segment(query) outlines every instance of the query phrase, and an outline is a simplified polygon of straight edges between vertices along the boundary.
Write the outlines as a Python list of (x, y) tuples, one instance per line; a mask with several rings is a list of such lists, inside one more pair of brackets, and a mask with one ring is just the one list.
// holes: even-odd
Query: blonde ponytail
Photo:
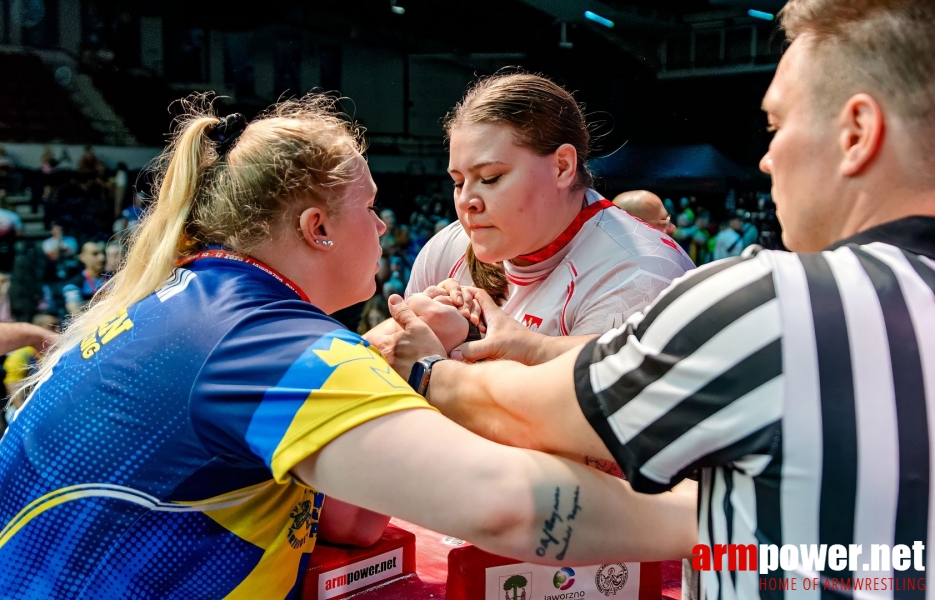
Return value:
[(124, 268), (105, 285), (86, 310), (72, 322), (53, 349), (46, 353), (38, 372), (25, 382), (32, 386), (46, 377), (61, 357), (113, 317), (159, 289), (168, 278), (180, 258), (210, 243), (222, 244), (245, 254), (266, 240), (282, 225), (291, 223), (295, 213), (315, 203), (332, 211), (339, 211), (344, 188), (359, 178), (356, 164), (364, 149), (360, 129), (337, 111), (337, 98), (312, 93), (303, 98), (284, 101), (270, 108), (240, 131), (235, 145), (228, 141), (224, 160), (219, 160), (218, 147), (208, 138), (212, 128), (222, 122), (214, 115), (208, 95), (196, 95), (181, 102), (186, 115), (179, 123), (173, 141), (159, 157), (155, 170), (158, 195), (132, 235)]
[(153, 293), (168, 279), (179, 257), (191, 249), (194, 243), (189, 234), (189, 217), (203, 183), (205, 168), (216, 157), (205, 134), (207, 129), (219, 121), (216, 117), (206, 115), (192, 118), (181, 129), (175, 140), (159, 157), (159, 162), (167, 165), (161, 180), (157, 199), (141, 220), (131, 238), (124, 267), (104, 286), (85, 311), (73, 320), (54, 347), (44, 355), (39, 371), (28, 379), (27, 384), (31, 385), (45, 378), (61, 357), (106, 321), (132, 304)]
[(470, 242), (465, 254), (470, 274), (475, 286), (486, 291), (498, 305), (502, 305), (508, 297), (508, 283), (502, 263), (484, 263), (477, 259)]

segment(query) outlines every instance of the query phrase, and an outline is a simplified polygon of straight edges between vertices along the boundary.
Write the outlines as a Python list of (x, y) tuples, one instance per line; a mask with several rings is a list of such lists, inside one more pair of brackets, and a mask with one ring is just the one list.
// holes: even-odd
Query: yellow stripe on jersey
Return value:
[(393, 371), (376, 350), (363, 344), (353, 344), (336, 337), (328, 350), (315, 350), (316, 355), (335, 370), (321, 387), (313, 391), (297, 413), (273, 455), (271, 466), (275, 481), (283, 483), (291, 480), (290, 470), (297, 464), (352, 428), (384, 415), (403, 410), (418, 408), (433, 408)]
[(254, 495), (249, 501), (230, 508), (206, 511), (206, 515), (240, 538), (263, 549), (265, 553), (251, 571), (226, 598), (230, 600), (255, 600), (259, 598), (285, 598), (295, 583), (294, 578), (270, 577), (275, 573), (297, 573), (302, 554), (312, 553), (317, 537), (317, 523), (320, 517), (319, 509), (313, 510), (316, 491), (296, 484), (278, 485), (271, 481), (265, 485), (263, 493)]

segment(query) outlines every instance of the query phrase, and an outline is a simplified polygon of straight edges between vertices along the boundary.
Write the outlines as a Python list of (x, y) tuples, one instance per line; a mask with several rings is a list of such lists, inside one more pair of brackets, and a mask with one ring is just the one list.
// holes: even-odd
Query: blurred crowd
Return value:
[[(0, 146), (0, 322), (31, 321), (38, 316), (52, 318), (63, 323), (82, 308), (119, 267), (124, 257), (126, 240), (142, 211), (142, 202), (129, 185), (131, 174), (123, 162), (110, 169), (96, 156), (93, 147), (87, 146), (81, 156), (73, 158), (64, 146), (57, 152), (47, 146), (42, 156), (40, 168), (35, 170), (18, 167)], [(24, 233), (24, 219), (35, 225), (30, 235)]]

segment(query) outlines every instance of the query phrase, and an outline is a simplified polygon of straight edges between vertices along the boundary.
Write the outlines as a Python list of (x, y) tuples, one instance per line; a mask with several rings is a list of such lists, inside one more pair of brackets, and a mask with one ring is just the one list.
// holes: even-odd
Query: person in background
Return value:
[(80, 159), (77, 170), (81, 173), (91, 176), (97, 175), (100, 164), (100, 161), (96, 155), (92, 146), (85, 146), (84, 152)]
[(390, 313), (388, 308), (387, 299), (380, 294), (376, 294), (369, 300), (364, 305), (360, 322), (356, 331), (362, 335), (371, 329), (377, 326), (390, 317)]
[(114, 205), (113, 216), (115, 219), (120, 217), (124, 206), (128, 190), (129, 180), (128, 168), (126, 162), (118, 162), (113, 180), (113, 195)]
[[(7, 392), (14, 401), (15, 406), (19, 406), (15, 398), (23, 383), (28, 377), (34, 373), (43, 352), (43, 344), (48, 344), (58, 338), (50, 336), (43, 339), (40, 345), (27, 345), (8, 352), (3, 363), (3, 368), (5, 372), (4, 382)], [(32, 324), (55, 334), (59, 333), (60, 322), (57, 316), (47, 313), (39, 312), (32, 318)]]
[[(30, 374), (35, 362), (35, 358), (48, 349), (59, 339), (57, 328), (52, 328), (52, 321), (46, 317), (38, 319), (41, 324), (19, 323), (0, 323), (0, 355), (7, 354), (13, 355), (18, 349), (27, 347), (35, 349), (37, 354), (33, 355), (25, 372)], [(9, 398), (8, 402), (0, 401), (0, 408), (2, 412), (0, 419), (0, 440), (6, 430), (8, 425), (12, 421), (15, 411), (22, 405), (21, 398), (13, 392), (20, 392), (22, 379), (19, 379), (17, 384), (10, 383), (9, 389), (4, 382), (3, 389), (4, 398)], [(8, 365), (10, 370), (16, 371), (18, 362)], [(9, 370), (3, 380), (9, 378)], [(4, 363), (4, 369), (8, 368)]]
[(126, 248), (122, 242), (117, 240), (110, 240), (105, 247), (105, 262), (104, 271), (111, 274), (116, 273), (122, 266), (125, 258)]
[(739, 217), (735, 216), (728, 221), (721, 222), (720, 230), (716, 237), (712, 259), (716, 261), (731, 257), (740, 256), (744, 248), (743, 238), (738, 231), (742, 225), (742, 221)]
[(756, 226), (751, 221), (751, 214), (745, 210), (738, 210), (736, 215), (739, 219), (739, 225), (736, 219), (731, 221), (732, 226), (740, 235), (743, 240), (743, 244), (744, 248), (757, 243), (759, 237), (759, 233)]
[(78, 256), (79, 260), (84, 267), (82, 271), (66, 283), (62, 288), (62, 292), (66, 311), (69, 315), (74, 316), (84, 309), (97, 292), (101, 290), (111, 275), (105, 271), (106, 257), (104, 243), (96, 241), (88, 241), (83, 244), (81, 252)]
[(13, 211), (8, 199), (6, 189), (0, 189), (0, 272), (10, 273), (12, 271), (16, 253), (16, 242), (22, 232), (22, 219), (17, 213)]
[(613, 200), (614, 205), (642, 220), (656, 229), (670, 236), (675, 232), (675, 225), (671, 221), (671, 217), (660, 197), (653, 193), (645, 190), (636, 190), (619, 193)]

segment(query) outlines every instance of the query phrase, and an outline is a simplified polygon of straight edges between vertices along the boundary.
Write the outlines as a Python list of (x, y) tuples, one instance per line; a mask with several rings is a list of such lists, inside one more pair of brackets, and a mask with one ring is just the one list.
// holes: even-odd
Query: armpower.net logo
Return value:
[[(836, 545), (818, 544), (785, 544), (781, 546), (770, 544), (716, 544), (712, 546), (699, 544), (693, 547), (692, 568), (697, 571), (757, 571), (761, 575), (771, 575), (759, 579), (760, 590), (776, 590), (821, 589), (845, 591), (908, 591), (925, 590), (924, 543), (916, 540), (911, 546), (900, 544), (894, 545), (872, 544), (865, 555), (863, 544)], [(840, 573), (842, 577), (827, 576), (829, 572)], [(906, 573), (906, 577), (899, 577), (899, 573)]]

